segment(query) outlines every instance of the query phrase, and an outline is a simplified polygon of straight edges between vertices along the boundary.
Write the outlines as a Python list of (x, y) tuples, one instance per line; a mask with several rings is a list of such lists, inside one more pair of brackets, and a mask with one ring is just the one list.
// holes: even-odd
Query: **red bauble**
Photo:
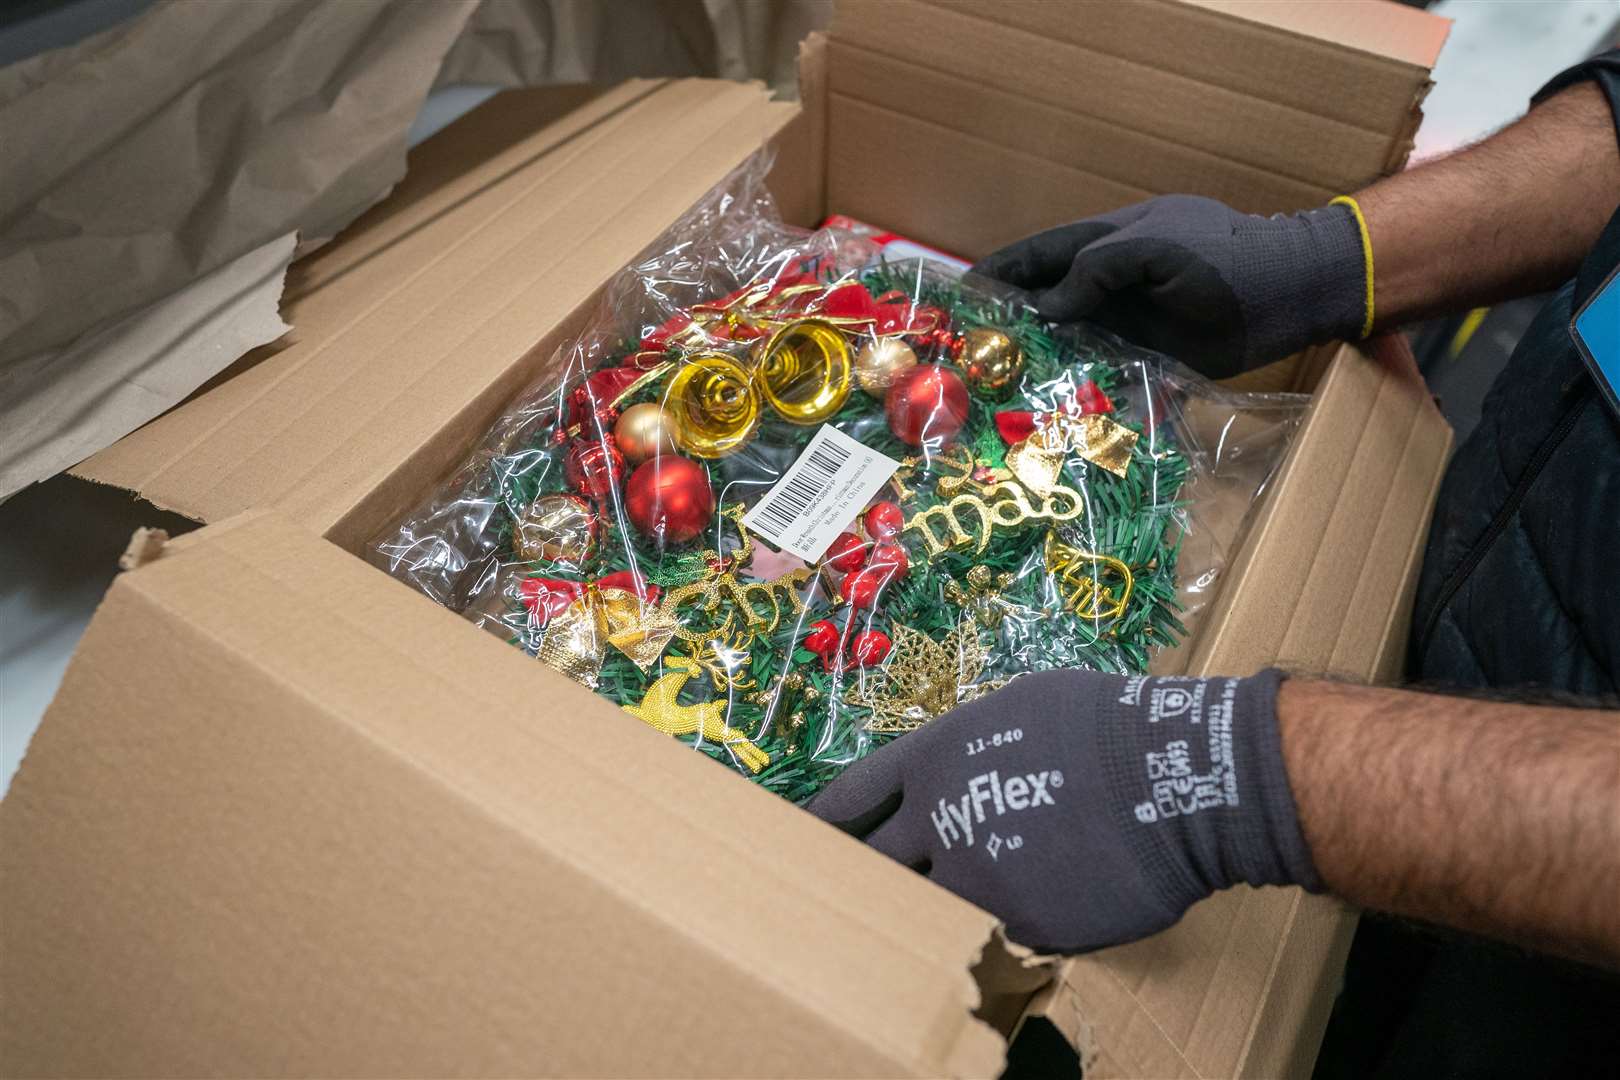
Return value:
[(903, 578), (909, 570), (909, 561), (905, 550), (897, 544), (889, 543), (881, 543), (873, 550), (866, 564), (867, 572), (877, 575), (882, 583)]
[(866, 562), (869, 545), (851, 532), (843, 532), (838, 535), (830, 545), (824, 558), (824, 563), (839, 573), (850, 573), (860, 569)]
[(883, 501), (874, 504), (866, 511), (863, 520), (865, 530), (868, 535), (878, 540), (887, 540), (899, 534), (904, 526), (904, 512), (895, 502)]
[(897, 439), (911, 447), (920, 447), (927, 443), (942, 446), (950, 443), (966, 422), (969, 411), (968, 391), (961, 379), (952, 369), (936, 364), (919, 364), (897, 375), (887, 395), (885, 405), (889, 427)]
[(889, 637), (881, 631), (867, 630), (858, 633), (852, 638), (850, 650), (851, 656), (856, 666), (865, 668), (879, 664), (888, 656), (892, 646)]
[(625, 488), (624, 503), (626, 513), (635, 527), (646, 536), (670, 542), (684, 542), (699, 536), (711, 521), (715, 508), (715, 497), (705, 468), (690, 459), (675, 455), (659, 455), (638, 467), (631, 475)]
[(803, 648), (824, 658), (835, 654), (839, 651), (841, 635), (837, 627), (832, 621), (824, 619), (815, 622), (803, 640)]
[(624, 460), (611, 435), (595, 439), (578, 439), (570, 446), (564, 462), (564, 477), (570, 488), (582, 495), (601, 500), (609, 497), (611, 491), (621, 480), (624, 469)]

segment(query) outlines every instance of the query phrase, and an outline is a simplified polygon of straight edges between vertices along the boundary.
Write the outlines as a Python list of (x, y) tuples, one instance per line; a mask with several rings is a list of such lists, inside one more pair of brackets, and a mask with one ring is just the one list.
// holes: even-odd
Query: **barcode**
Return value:
[(820, 493), (837, 475), (839, 470), (850, 457), (850, 450), (829, 440), (822, 443), (803, 462), (803, 467), (787, 483), (758, 506), (752, 516), (771, 532), (781, 536), (805, 514)]

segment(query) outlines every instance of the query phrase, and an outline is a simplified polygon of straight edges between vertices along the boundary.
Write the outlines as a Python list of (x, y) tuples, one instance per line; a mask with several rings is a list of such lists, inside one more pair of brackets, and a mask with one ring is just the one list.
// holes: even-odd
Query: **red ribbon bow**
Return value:
[[(998, 431), (1005, 443), (1011, 447), (1029, 437), (1044, 420), (1047, 414), (1043, 412), (1015, 410), (1006, 410), (996, 413), (995, 420)], [(1114, 412), (1114, 405), (1104, 392), (1094, 382), (1088, 381), (1079, 385), (1072, 401), (1065, 407), (1064, 412), (1071, 416)]]
[[(527, 609), (544, 623), (565, 611), (572, 602), (584, 594), (586, 583), (536, 576), (523, 579), (519, 587), (520, 600)], [(636, 594), (646, 603), (656, 603), (662, 594), (659, 587), (640, 580), (628, 569), (599, 577), (594, 584), (600, 589), (616, 588)]]

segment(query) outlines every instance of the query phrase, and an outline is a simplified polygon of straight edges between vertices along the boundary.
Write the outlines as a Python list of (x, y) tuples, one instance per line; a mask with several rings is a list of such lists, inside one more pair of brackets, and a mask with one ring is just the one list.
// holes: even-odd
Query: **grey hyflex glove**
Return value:
[(1061, 324), (1086, 318), (1130, 340), (1171, 355), (1204, 374), (1219, 378), (1274, 361), (1315, 342), (1363, 336), (1367, 299), (1367, 275), (1359, 224), (1350, 207), (1340, 204), (1297, 214), (1269, 217), (1240, 213), (1213, 199), (1172, 194), (1033, 235), (997, 251), (974, 266), (972, 271), (1028, 291), (1042, 317)]
[(1234, 883), (1320, 885), (1300, 829), (1282, 758), (1276, 719), (1277, 671), (1242, 679), (1129, 678), (1086, 671), (1054, 671), (1016, 678), (1008, 687), (950, 712), (855, 764), (808, 805), (811, 811), (1003, 919), (1011, 938), (1041, 951), (1076, 952), (1129, 941), (1173, 925), (1193, 902)]

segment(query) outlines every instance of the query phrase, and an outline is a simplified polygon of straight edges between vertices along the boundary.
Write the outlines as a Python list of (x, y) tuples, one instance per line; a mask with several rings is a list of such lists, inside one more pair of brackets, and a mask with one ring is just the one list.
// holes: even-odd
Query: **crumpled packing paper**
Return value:
[(201, 4), (164, 0), (123, 26), (0, 70), (0, 143), (5, 149), (5, 182), (0, 185), (0, 499), (74, 464), (177, 403), (246, 352), (287, 331), (277, 312), (287, 261), (335, 234), (389, 191), (405, 171), (406, 135), (431, 88), (473, 82), (502, 86), (703, 74), (764, 78), (788, 86), (798, 38), (828, 21), (830, 0), (572, 0), (363, 0)]

